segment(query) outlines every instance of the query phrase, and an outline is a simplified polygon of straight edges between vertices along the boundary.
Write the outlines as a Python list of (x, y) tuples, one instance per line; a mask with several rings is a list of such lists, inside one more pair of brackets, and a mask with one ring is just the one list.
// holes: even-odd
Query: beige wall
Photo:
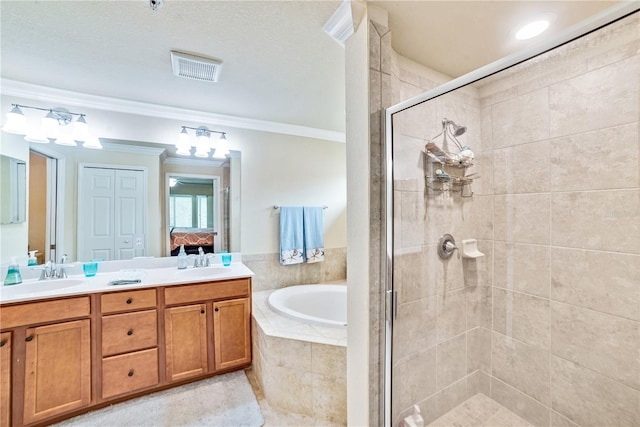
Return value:
[[(640, 115), (639, 13), (606, 28), (479, 83), (476, 94), (454, 92), (401, 113), (395, 143), (394, 197), (395, 207), (395, 283), (400, 293), (399, 315), (394, 327), (395, 421), (406, 415), (411, 405), (418, 402), (427, 423), (475, 393), (482, 392), (535, 425), (630, 426), (640, 425), (640, 310), (640, 146), (638, 122)], [(474, 149), (479, 177), (472, 200), (424, 189), (423, 168), (419, 161), (426, 137), (438, 132), (442, 115), (469, 126), (463, 140)], [(477, 260), (439, 260), (433, 243), (446, 231), (458, 239), (477, 238), (484, 257)], [(429, 86), (429, 75), (401, 68), (399, 75), (403, 100)]]

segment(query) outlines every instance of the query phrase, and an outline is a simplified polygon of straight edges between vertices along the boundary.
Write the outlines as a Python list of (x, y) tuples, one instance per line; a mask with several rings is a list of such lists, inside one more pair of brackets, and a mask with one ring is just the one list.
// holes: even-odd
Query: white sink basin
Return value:
[(77, 286), (83, 284), (84, 280), (74, 279), (59, 279), (55, 280), (47, 280), (24, 283), (19, 285), (5, 286), (1, 289), (4, 292), (15, 294), (26, 294), (46, 292)]
[(176, 277), (181, 278), (203, 278), (214, 277), (220, 275), (225, 274), (229, 272), (229, 268), (221, 267), (205, 267), (201, 268), (191, 268), (184, 270), (178, 270)]

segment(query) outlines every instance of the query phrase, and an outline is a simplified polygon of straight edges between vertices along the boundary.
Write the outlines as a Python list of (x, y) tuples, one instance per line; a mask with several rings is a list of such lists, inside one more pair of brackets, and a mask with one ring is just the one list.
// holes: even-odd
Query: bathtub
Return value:
[(345, 328), (347, 324), (347, 287), (342, 285), (311, 284), (313, 285), (300, 285), (279, 289), (268, 295), (268, 306), (278, 313), (303, 322), (323, 326)]

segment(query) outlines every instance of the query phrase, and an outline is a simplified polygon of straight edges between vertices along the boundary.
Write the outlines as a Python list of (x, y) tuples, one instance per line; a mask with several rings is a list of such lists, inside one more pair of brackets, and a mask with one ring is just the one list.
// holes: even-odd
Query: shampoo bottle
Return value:
[(17, 257), (11, 257), (11, 262), (8, 269), (7, 275), (4, 282), (5, 286), (18, 284), (22, 283), (22, 279), (18, 264), (16, 258)]
[(186, 269), (187, 267), (187, 262), (188, 262), (186, 253), (184, 249), (184, 245), (181, 245), (180, 250), (178, 256), (178, 269)]
[(38, 250), (32, 250), (34, 251), (29, 251), (29, 254), (27, 266), (36, 266), (37, 264), (37, 260), (35, 255), (37, 251)]

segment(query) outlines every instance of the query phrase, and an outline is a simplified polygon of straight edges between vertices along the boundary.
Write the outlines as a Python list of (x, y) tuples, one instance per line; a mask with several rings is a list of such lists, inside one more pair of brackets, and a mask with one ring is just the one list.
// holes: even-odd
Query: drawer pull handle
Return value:
[(132, 303), (132, 299), (130, 298), (126, 300), (126, 304), (131, 304)]
[(1, 342), (0, 340), (0, 347), (3, 347), (6, 343), (7, 341), (6, 340), (2, 340)]
[(213, 311), (218, 312), (219, 310), (219, 308), (215, 308), (215, 310)]
[(134, 375), (134, 371), (132, 370), (131, 369), (128, 373), (128, 376), (131, 377)]
[(33, 340), (34, 336), (32, 335), (25, 338), (26, 343), (27, 342), (31, 342)]
[(203, 308), (201, 311), (201, 314), (204, 314), (205, 312), (205, 311)]
[(127, 333), (128, 337), (129, 336), (133, 335), (133, 330), (128, 330)]

